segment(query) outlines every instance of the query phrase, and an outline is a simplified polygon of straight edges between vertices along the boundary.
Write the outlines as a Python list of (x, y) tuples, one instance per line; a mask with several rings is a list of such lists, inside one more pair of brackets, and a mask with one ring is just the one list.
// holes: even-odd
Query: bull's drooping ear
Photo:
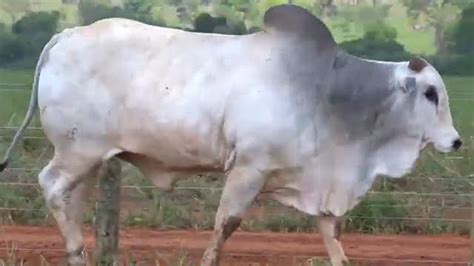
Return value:
[(410, 59), (408, 66), (411, 70), (417, 73), (421, 71), (428, 65), (427, 61), (419, 57), (415, 57), (415, 58)]
[(416, 85), (417, 85), (415, 77), (406, 77), (404, 83), (401, 87), (402, 91), (406, 92), (404, 93), (409, 93), (409, 94), (416, 90)]

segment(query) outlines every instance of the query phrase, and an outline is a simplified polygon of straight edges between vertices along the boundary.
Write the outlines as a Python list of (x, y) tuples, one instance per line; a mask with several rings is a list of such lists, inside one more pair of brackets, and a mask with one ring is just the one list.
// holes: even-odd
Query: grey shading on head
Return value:
[(405, 80), (405, 84), (406, 85), (402, 86), (402, 90), (406, 93), (412, 93), (416, 88), (416, 78), (414, 77), (406, 77)]
[(348, 54), (341, 50), (339, 50), (333, 66), (335, 78), (329, 89), (323, 93), (323, 99), (324, 111), (326, 112), (327, 122), (335, 132), (343, 132), (348, 137), (343, 139), (349, 141), (371, 135), (377, 132), (378, 128), (385, 127), (386, 117), (395, 101), (393, 96), (396, 92), (396, 88), (390, 86), (391, 73), (393, 73), (393, 66), (389, 64), (377, 64)]

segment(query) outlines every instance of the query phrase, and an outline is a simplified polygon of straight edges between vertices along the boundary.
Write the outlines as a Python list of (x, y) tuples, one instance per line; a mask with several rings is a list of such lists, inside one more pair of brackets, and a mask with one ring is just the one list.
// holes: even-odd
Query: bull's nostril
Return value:
[(461, 147), (462, 143), (463, 142), (459, 139), (456, 139), (453, 143), (452, 147), (456, 150), (457, 150)]

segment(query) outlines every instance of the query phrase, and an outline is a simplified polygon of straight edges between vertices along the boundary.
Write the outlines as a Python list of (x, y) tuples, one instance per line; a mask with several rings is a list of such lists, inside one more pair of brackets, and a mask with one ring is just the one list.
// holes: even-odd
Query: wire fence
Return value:
[[(470, 102), (474, 101), (474, 90), (467, 90), (469, 91), (462, 90), (450, 89), (449, 94), (449, 100), (452, 101), (457, 102), (455, 101), (466, 102), (464, 101)], [(31, 85), (27, 84), (15, 83), (0, 83), (0, 93), (11, 92), (15, 92), (24, 93), (31, 92)], [(471, 95), (471, 98), (467, 97)]]
[[(418, 196), (416, 197), (447, 198), (464, 198), (468, 200), (474, 197), (474, 194), (463, 192), (456, 193), (436, 192), (410, 191), (372, 191), (367, 192), (368, 195), (387, 195), (401, 197)], [(438, 183), (459, 183), (472, 188), (474, 185), (474, 174), (460, 177), (406, 177), (402, 180), (408, 181)], [(5, 173), (10, 173), (16, 175), (24, 173), (34, 177), (42, 169), (39, 167), (13, 167), (5, 170)], [(39, 184), (34, 180), (26, 181), (24, 180), (20, 182), (11, 181), (7, 181), (0, 182), (0, 187), (28, 187), (39, 188)], [(180, 186), (173, 189), (176, 191), (197, 190), (206, 191), (221, 191), (222, 187), (185, 186), (184, 186)], [(145, 189), (153, 189), (157, 187), (150, 185), (144, 185), (129, 184), (125, 185), (121, 185), (122, 189), (131, 189), (139, 191)], [(452, 209), (467, 210), (471, 210), (471, 207), (461, 206), (439, 206), (425, 205), (423, 206), (429, 209), (434, 209), (438, 208), (446, 210)], [(409, 207), (411, 208), (420, 206), (412, 203), (407, 203), (405, 204), (386, 205), (380, 204), (369, 204), (368, 207)], [(27, 136), (22, 137), (25, 139), (47, 139), (43, 136)], [(9, 126), (0, 127), (0, 130), (16, 130), (18, 127)], [(39, 127), (29, 127), (28, 130), (39, 131), (43, 130)], [(0, 139), (7, 139), (11, 138), (11, 135), (0, 135)], [(461, 156), (456, 156), (449, 159), (456, 160), (465, 158)], [(28, 199), (28, 197), (16, 197), (17, 199)], [(380, 217), (380, 219), (391, 218), (397, 218), (395, 217)], [(0, 200), (4, 198), (0, 194)], [(410, 217), (405, 217), (405, 219), (410, 219)], [(15, 197), (7, 197), (11, 199)], [(414, 217), (414, 219), (418, 219), (418, 217)]]
[[(411, 191), (378, 191), (372, 190), (368, 192), (366, 197), (377, 196), (388, 196), (405, 200), (394, 203), (381, 203), (376, 200), (372, 201), (364, 205), (365, 208), (374, 209), (379, 209), (388, 208), (392, 210), (399, 208), (407, 210), (414, 210), (423, 209), (428, 215), (428, 217), (417, 216), (413, 214), (401, 216), (392, 215), (388, 216), (383, 214), (371, 216), (357, 215), (348, 215), (347, 218), (354, 219), (398, 220), (415, 221), (430, 221), (459, 222), (468, 223), (471, 221), (470, 216), (474, 210), (474, 206), (471, 206), (471, 199), (474, 199), (474, 193), (458, 192), (460, 193)], [(36, 209), (32, 208), (13, 207), (7, 206), (10, 203), (18, 204), (19, 200), (24, 202), (36, 200), (41, 197), (39, 184), (32, 180), (28, 181), (24, 180), (22, 181), (4, 181), (0, 182), (0, 189), (5, 189), (12, 188), (12, 190), (24, 187), (36, 189), (37, 193), (31, 196), (5, 195), (0, 195), (0, 204), (4, 207), (0, 207), (0, 211), (41, 212), (43, 213), (49, 211), (45, 208)], [(407, 177), (406, 180), (417, 181), (440, 182), (460, 182), (468, 186), (472, 187), (474, 181), (474, 177), (456, 177), (452, 178), (430, 177)], [(220, 186), (207, 187), (209, 186), (191, 186), (181, 185), (174, 188), (174, 192), (190, 192), (219, 193), (224, 189)], [(130, 190), (139, 192), (143, 190), (157, 189), (156, 186), (150, 185), (127, 184), (121, 186), (121, 190)], [(41, 168), (12, 168), (5, 170), (5, 173), (19, 173), (24, 172), (34, 176), (39, 172)], [(437, 217), (431, 214), (433, 213), (437, 214), (441, 211), (447, 212), (454, 211), (465, 213), (462, 218), (442, 217)], [(279, 207), (265, 206), (265, 208), (277, 210), (283, 210)], [(133, 200), (139, 200), (144, 198), (134, 197), (130, 194), (128, 199)], [(425, 203), (414, 200), (409, 200), (410, 197), (423, 199)], [(429, 203), (429, 200), (434, 200), (436, 203)], [(450, 201), (446, 204), (444, 200)], [(95, 189), (99, 186), (95, 184)]]

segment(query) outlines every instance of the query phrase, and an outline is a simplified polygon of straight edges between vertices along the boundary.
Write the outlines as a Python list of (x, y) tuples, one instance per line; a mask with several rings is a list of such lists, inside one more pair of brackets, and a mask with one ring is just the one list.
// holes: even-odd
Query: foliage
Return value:
[(385, 41), (396, 40), (397, 36), (397, 32), (396, 29), (383, 23), (382, 24), (378, 23), (374, 23), (366, 26), (366, 31), (364, 37), (366, 39), (373, 41)]
[(331, 30), (342, 34), (344, 40), (353, 40), (361, 37), (366, 32), (380, 24), (384, 24), (385, 28), (385, 21), (388, 16), (391, 5), (379, 5), (375, 7), (363, 6), (342, 6), (337, 9), (337, 16), (330, 20), (328, 24), (332, 29)]
[(451, 47), (453, 51), (459, 54), (474, 54), (474, 5), (463, 10), (461, 14), (460, 19), (456, 26), (454, 27), (452, 39), (453, 43), (452, 47)]
[(453, 54), (448, 55), (437, 55), (428, 57), (432, 65), (441, 73), (447, 75), (453, 75), (474, 76), (474, 54), (459, 55)]
[(153, 7), (153, 1), (151, 0), (130, 0), (125, 4), (123, 12), (129, 15), (125, 15), (125, 17), (128, 17), (136, 20), (139, 21), (150, 24), (162, 25), (161, 21), (157, 23), (151, 12)]
[(397, 33), (394, 28), (381, 23), (382, 24), (374, 24), (366, 26), (366, 31), (363, 37), (355, 40), (343, 42), (340, 45), (345, 51), (353, 55), (369, 59), (395, 61), (396, 60), (406, 60), (410, 57), (409, 53), (405, 51), (404, 46), (396, 41)]
[(38, 56), (44, 46), (56, 32), (59, 20), (59, 12), (55, 11), (50, 13), (46, 12), (33, 12), (29, 13), (13, 24), (12, 28), (12, 32), (18, 36), (25, 44), (27, 48), (28, 53)]
[[(27, 12), (28, 10), (28, 0), (1, 0), (0, 3), (0, 11), (4, 11), (4, 13), (0, 12), (1, 15), (5, 14), (7, 16), (0, 18), (1, 22), (9, 23), (10, 24), (17, 20), (18, 16)], [(9, 16), (8, 18), (6, 17)]]
[(411, 22), (415, 27), (421, 25), (433, 28), (435, 33), (435, 43), (438, 53), (445, 54), (447, 53), (447, 42), (444, 34), (447, 26), (453, 21), (455, 20), (459, 9), (458, 3), (464, 3), (463, 1), (449, 0), (403, 0), (402, 2), (407, 8), (407, 14)]
[(32, 63), (39, 55), (44, 46), (54, 34), (58, 25), (59, 17), (59, 12), (54, 11), (52, 12), (30, 12), (12, 25), (11, 29), (4, 25), (0, 26), (0, 65), (6, 65), (29, 58)]
[(229, 22), (225, 17), (214, 17), (207, 13), (200, 13), (194, 21), (194, 31), (198, 32), (209, 33), (216, 33), (238, 35), (245, 34), (247, 31), (245, 25), (241, 20), (236, 23)]
[(461, 13), (458, 20), (447, 27), (445, 33), (448, 43), (449, 54), (443, 55), (439, 55), (431, 57), (433, 65), (442, 73), (453, 75), (474, 75), (474, 31), (472, 30), (474, 27), (474, 5), (471, 6), (464, 9)]
[[(123, 17), (135, 19), (149, 24), (164, 25), (170, 27), (192, 29), (194, 20), (200, 13), (205, 12), (218, 17), (225, 17), (229, 23), (241, 29), (246, 28), (252, 33), (262, 26), (262, 18), (265, 11), (271, 6), (284, 3), (292, 3), (306, 8), (313, 13), (323, 18), (328, 25), (338, 41), (352, 40), (363, 36), (366, 24), (372, 24), (381, 18), (392, 26), (396, 27), (399, 33), (399, 42), (406, 44), (405, 48), (411, 51), (434, 53), (434, 42), (430, 42), (434, 35), (432, 29), (415, 32), (406, 26), (406, 14), (405, 9), (398, 1), (380, 1), (375, 5), (371, 5), (371, 1), (358, 1), (358, 5), (346, 5), (347, 1), (325, 0), (258, 0), (254, 1), (244, 0), (123, 0), (119, 1), (103, 0), (87, 0), (77, 1), (79, 5), (57, 0), (57, 3), (37, 1), (32, 6), (28, 0), (1, 0), (0, 5), (0, 21), (10, 25), (31, 9), (40, 10), (57, 10), (61, 12), (60, 28), (70, 27), (80, 24), (89, 24), (99, 19), (111, 17)], [(459, 9), (466, 5), (470, 0), (456, 0), (449, 6), (455, 6)], [(223, 28), (219, 32), (228, 33), (229, 29)], [(86, 5), (90, 6), (87, 12), (83, 12)], [(114, 8), (112, 3), (122, 3)]]
[(209, 33), (213, 33), (215, 28), (218, 26), (227, 24), (227, 21), (225, 17), (214, 17), (212, 16), (208, 13), (201, 13), (195, 18), (194, 25), (194, 30), (198, 32)]
[(159, 25), (164, 26), (165, 22), (158, 18), (154, 17), (152, 13), (152, 2), (148, 0), (131, 0), (125, 4), (123, 8), (116, 6), (110, 7), (99, 3), (99, 4), (92, 0), (82, 0), (78, 6), (80, 15), (82, 19), (82, 24), (87, 25), (99, 20), (107, 18), (111, 18), (116, 17), (124, 18), (136, 20), (141, 22), (153, 25)]
[[(389, 61), (399, 61), (408, 60), (412, 55), (405, 50), (404, 46), (397, 41), (397, 33), (396, 29), (386, 24), (383, 19), (387, 12), (387, 7), (382, 7), (377, 11), (369, 11), (361, 8), (350, 11), (341, 8), (341, 13), (347, 13), (347, 20), (360, 20), (364, 17), (372, 17), (372, 23), (366, 22), (364, 29), (364, 34), (362, 38), (343, 42), (340, 45), (344, 50), (351, 54), (365, 58)], [(455, 54), (441, 54), (428, 57), (430, 61), (439, 72), (443, 74), (458, 75), (474, 75), (474, 58), (471, 56), (459, 56)], [(452, 36), (453, 49), (455, 53), (472, 53), (474, 45), (474, 39), (471, 28), (474, 27), (471, 8), (467, 8), (463, 12), (458, 24), (453, 24), (452, 33), (445, 36)], [(433, 13), (436, 8), (428, 6), (431, 1), (426, 2), (421, 1), (417, 2), (409, 1), (404, 2), (409, 5), (410, 9), (418, 10), (415, 16), (420, 16), (421, 12)], [(440, 42), (445, 42), (444, 36), (438, 36)]]
[(19, 37), (13, 34), (8, 30), (4, 26), (0, 26), (0, 64), (7, 64), (20, 59), (23, 57), (26, 51), (26, 44), (21, 41)]
[(231, 23), (236, 23), (241, 21), (247, 26), (251, 25), (254, 26), (259, 25), (261, 22), (262, 11), (259, 7), (257, 1), (239, 0), (219, 0), (213, 2), (213, 12), (219, 16), (223, 16), (227, 18)]

